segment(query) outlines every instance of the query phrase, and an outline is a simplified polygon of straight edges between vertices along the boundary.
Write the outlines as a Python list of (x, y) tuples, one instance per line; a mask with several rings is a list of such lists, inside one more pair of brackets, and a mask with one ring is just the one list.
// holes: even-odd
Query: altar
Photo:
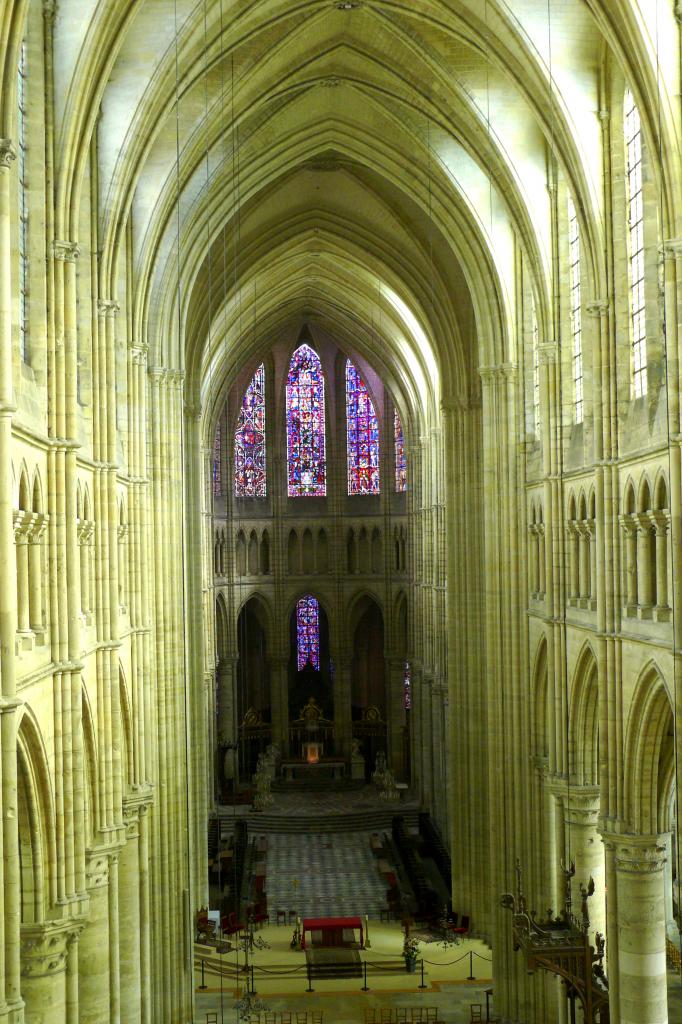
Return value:
[(281, 768), (286, 781), (301, 780), (314, 780), (327, 778), (334, 780), (342, 778), (345, 774), (346, 764), (344, 760), (331, 758), (323, 758), (316, 761), (297, 759), (282, 759)]

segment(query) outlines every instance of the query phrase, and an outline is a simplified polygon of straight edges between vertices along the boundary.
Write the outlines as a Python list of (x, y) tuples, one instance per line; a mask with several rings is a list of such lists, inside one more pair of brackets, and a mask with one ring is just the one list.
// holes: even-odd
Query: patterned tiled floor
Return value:
[(267, 858), (267, 879), (268, 907), (273, 921), (276, 910), (296, 910), (302, 917), (366, 915), (378, 919), (380, 910), (385, 903), (385, 884), (380, 877), (369, 843), (369, 832), (303, 835), (270, 834)]

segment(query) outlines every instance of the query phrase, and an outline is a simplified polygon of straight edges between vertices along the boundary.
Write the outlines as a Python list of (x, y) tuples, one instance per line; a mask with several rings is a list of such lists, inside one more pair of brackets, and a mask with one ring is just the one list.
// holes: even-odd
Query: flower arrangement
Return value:
[(402, 953), (406, 960), (416, 960), (419, 948), (419, 940), (412, 936), (406, 935), (404, 939)]

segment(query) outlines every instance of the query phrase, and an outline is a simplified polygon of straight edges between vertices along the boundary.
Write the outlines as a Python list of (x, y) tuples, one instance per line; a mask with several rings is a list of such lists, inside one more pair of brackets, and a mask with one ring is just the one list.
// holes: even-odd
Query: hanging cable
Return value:
[[(666, 243), (664, 238), (666, 221), (664, 198), (665, 175), (663, 155), (662, 92), (659, 40), (659, 0), (656, 0), (655, 23), (655, 39), (657, 102), (657, 135), (658, 165), (660, 169), (660, 179), (658, 185), (658, 230), (661, 241), (661, 286), (663, 362), (666, 399), (666, 417), (668, 464), (668, 501), (672, 512), (672, 434), (679, 435), (679, 421), (671, 431), (670, 387), (668, 357), (667, 320), (667, 260)], [(678, 738), (677, 661), (679, 654), (677, 646), (675, 586), (675, 559), (676, 549), (672, 532), (673, 519), (671, 515), (671, 553), (671, 575), (670, 598), (673, 651), (672, 666), (672, 684), (673, 696), (672, 707), (674, 762), (675, 848), (674, 853), (675, 878), (678, 888), (676, 923), (682, 946), (682, 913), (680, 907), (680, 883), (682, 863), (679, 836), (679, 753)], [(678, 397), (678, 421), (679, 417), (679, 401)]]

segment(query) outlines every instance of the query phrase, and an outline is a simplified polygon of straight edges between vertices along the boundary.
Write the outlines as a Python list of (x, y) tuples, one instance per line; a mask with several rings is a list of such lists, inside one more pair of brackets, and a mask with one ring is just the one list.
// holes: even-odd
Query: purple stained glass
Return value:
[(403, 699), (403, 705), (405, 710), (410, 710), (412, 706), (411, 683), (411, 671), (409, 662), (405, 662), (404, 667)]
[(213, 464), (213, 492), (214, 496), (220, 496), (222, 492), (221, 453), (221, 425), (219, 421), (216, 428), (214, 441)]
[(395, 463), (395, 484), (396, 492), (401, 493), (407, 491), (407, 464), (405, 450), (404, 437), (401, 419), (396, 408), (394, 414)]
[(346, 366), (347, 461), (348, 465), (348, 494), (380, 494), (379, 448), (379, 428), (374, 406), (365, 384), (353, 363), (347, 359)]
[(266, 497), (266, 453), (265, 430), (265, 369), (262, 363), (257, 369), (244, 395), (235, 434), (234, 450), (235, 454), (235, 473), (234, 484), (236, 497)]
[(294, 353), (291, 360), (286, 387), (286, 405), (288, 497), (326, 496), (325, 414), (324, 378), (319, 357), (308, 345), (303, 344)]
[(309, 661), (314, 669), (319, 670), (320, 662), (319, 601), (310, 594), (298, 600), (296, 612), (297, 648), (297, 667), (300, 672)]

